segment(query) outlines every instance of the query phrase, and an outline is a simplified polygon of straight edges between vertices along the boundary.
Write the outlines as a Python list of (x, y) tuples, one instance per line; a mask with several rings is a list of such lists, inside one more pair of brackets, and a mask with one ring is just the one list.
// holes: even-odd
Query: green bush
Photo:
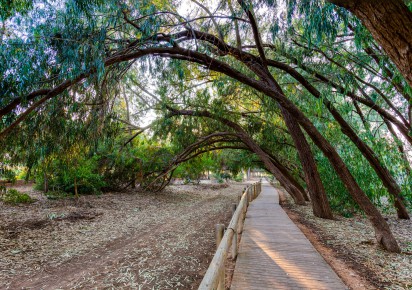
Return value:
[(122, 188), (126, 185), (131, 183), (134, 179), (138, 178), (138, 172), (142, 170), (140, 160), (133, 156), (132, 152), (123, 152), (119, 154), (108, 154), (99, 156), (98, 162), (100, 166), (99, 170), (102, 172), (102, 180), (105, 184), (103, 190), (107, 191), (114, 190), (118, 190)]
[(213, 173), (212, 175), (215, 180), (216, 178), (217, 183), (224, 183), (224, 179), (223, 179), (221, 174), (219, 173)]
[(2, 197), (3, 202), (15, 205), (18, 204), (25, 203), (25, 204), (34, 202), (34, 201), (28, 194), (19, 192), (18, 190), (14, 189), (9, 189)]
[(235, 176), (234, 177), (233, 179), (237, 182), (242, 182), (243, 180), (243, 175), (241, 172), (239, 173)]
[(0, 171), (0, 179), (1, 179), (7, 182), (14, 183), (15, 183), (16, 179), (16, 175), (14, 171), (10, 169), (2, 168)]
[(27, 168), (22, 168), (24, 169), (18, 169), (17, 172), (16, 176), (17, 180), (25, 180), (27, 176), (27, 170), (28, 172)]
[[(77, 164), (68, 163), (55, 159), (49, 165), (47, 169), (47, 174), (50, 191), (61, 191), (73, 194), (75, 193), (75, 179), (77, 186), (78, 194), (100, 194), (102, 189), (105, 185), (103, 178), (97, 171), (97, 161), (93, 158), (87, 159), (78, 157)], [(44, 169), (37, 172), (36, 181), (36, 188), (40, 190), (44, 190)]]
[(226, 172), (217, 172), (219, 173), (214, 173), (213, 176), (217, 181), (219, 183), (223, 183), (223, 182), (228, 180), (232, 178), (231, 174)]

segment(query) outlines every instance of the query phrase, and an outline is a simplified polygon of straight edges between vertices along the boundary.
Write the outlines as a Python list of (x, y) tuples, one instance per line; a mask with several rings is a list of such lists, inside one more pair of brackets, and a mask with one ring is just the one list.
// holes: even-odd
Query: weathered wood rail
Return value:
[(238, 236), (242, 231), (244, 219), (250, 202), (256, 198), (261, 193), (261, 182), (257, 182), (247, 187), (239, 196), (238, 204), (233, 204), (233, 216), (225, 232), (225, 226), (220, 224), (216, 225), (216, 238), (217, 250), (199, 287), (200, 290), (225, 289), (225, 263), (230, 247), (232, 259), (236, 259), (239, 240)]

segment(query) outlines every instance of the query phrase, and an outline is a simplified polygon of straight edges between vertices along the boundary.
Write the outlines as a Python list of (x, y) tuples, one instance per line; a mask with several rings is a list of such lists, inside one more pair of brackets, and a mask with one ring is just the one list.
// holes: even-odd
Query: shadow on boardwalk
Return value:
[(231, 289), (329, 289), (338, 290), (347, 288), (336, 274), (297, 227), (289, 218), (279, 204), (279, 198), (276, 189), (266, 183), (262, 187), (262, 191), (258, 198), (251, 203), (247, 212), (246, 218), (232, 282)]

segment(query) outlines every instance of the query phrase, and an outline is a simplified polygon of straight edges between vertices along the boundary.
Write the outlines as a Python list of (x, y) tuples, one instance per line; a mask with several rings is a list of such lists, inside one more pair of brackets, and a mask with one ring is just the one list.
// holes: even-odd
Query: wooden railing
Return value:
[(239, 239), (238, 236), (242, 231), (243, 227), (243, 223), (249, 203), (259, 195), (261, 191), (261, 182), (257, 182), (247, 187), (239, 196), (239, 200), (238, 204), (233, 204), (232, 210), (233, 214), (232, 218), (226, 230), (224, 225), (220, 224), (216, 224), (216, 240), (217, 250), (201, 283), (198, 289), (205, 290), (209, 290), (216, 289), (221, 290), (225, 289), (225, 263), (229, 249), (231, 248), (231, 253), (232, 259), (236, 259)]

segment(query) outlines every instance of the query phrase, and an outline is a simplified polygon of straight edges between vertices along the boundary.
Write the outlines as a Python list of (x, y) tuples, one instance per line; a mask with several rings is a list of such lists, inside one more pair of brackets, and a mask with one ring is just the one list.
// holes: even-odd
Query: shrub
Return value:
[[(78, 194), (101, 194), (101, 188), (105, 186), (105, 183), (102, 176), (97, 171), (97, 161), (93, 158), (86, 159), (86, 158), (77, 157), (76, 162), (65, 162), (55, 159), (49, 164), (47, 177), (50, 190), (55, 191), (63, 191), (67, 193), (74, 194), (75, 192), (75, 180), (77, 186)], [(36, 178), (36, 189), (44, 190), (44, 171), (38, 170)], [(52, 200), (54, 197), (52, 193)]]
[(18, 204), (25, 203), (25, 204), (34, 202), (34, 201), (28, 194), (19, 192), (18, 190), (14, 189), (9, 189), (2, 197), (3, 202), (15, 205)]
[(16, 179), (16, 175), (14, 171), (10, 169), (4, 168), (3, 167), (0, 171), (0, 179), (2, 179), (6, 181), (6, 182), (15, 183)]
[(237, 174), (235, 177), (234, 175), (234, 180), (237, 182), (242, 182), (243, 180), (243, 175), (244, 174), (241, 173)]
[(19, 180), (25, 180), (27, 176), (28, 169), (26, 168), (22, 168), (24, 169), (19, 169), (17, 170), (16, 179)]

